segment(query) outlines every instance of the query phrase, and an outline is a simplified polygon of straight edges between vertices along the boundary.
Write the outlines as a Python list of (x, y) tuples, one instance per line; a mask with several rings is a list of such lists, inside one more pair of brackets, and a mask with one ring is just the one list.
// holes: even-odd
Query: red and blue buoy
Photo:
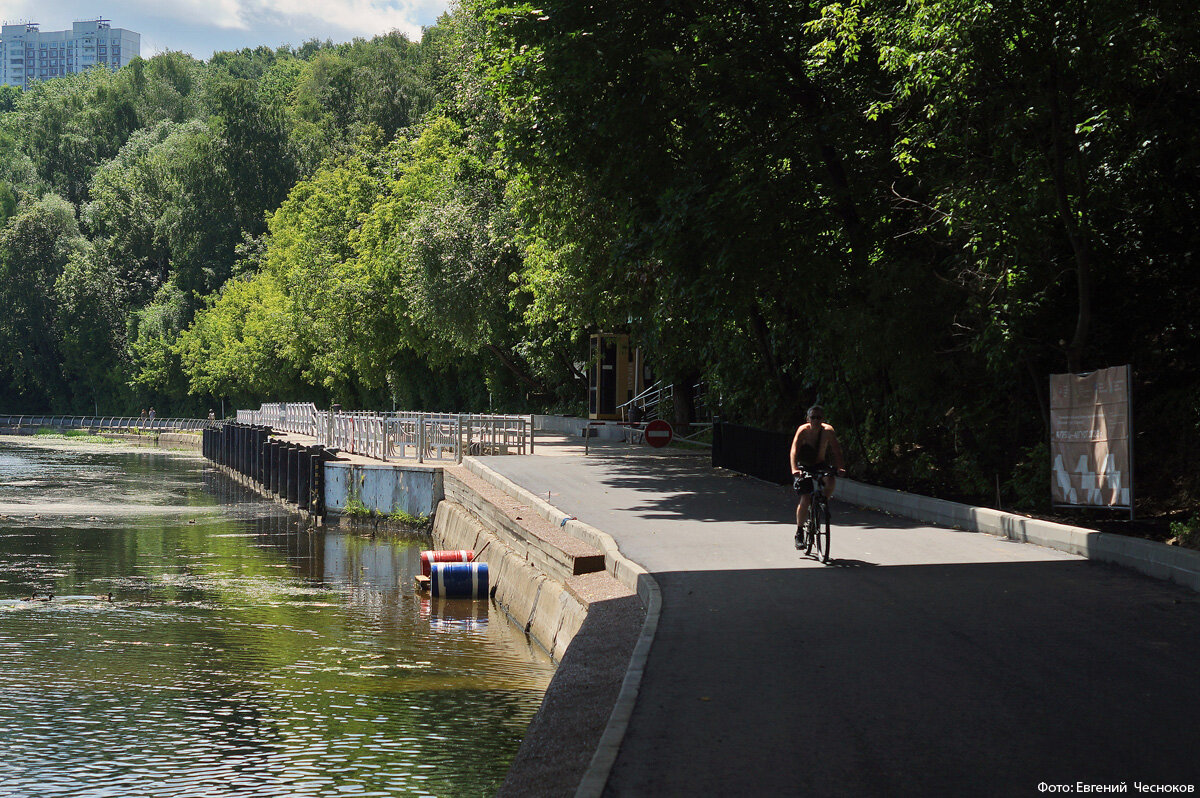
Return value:
[(430, 585), (432, 597), (483, 599), (488, 597), (488, 567), (486, 563), (480, 562), (431, 562)]
[(434, 551), (421, 551), (421, 574), (428, 577), (431, 573), (431, 563), (468, 563), (474, 561), (474, 550), (434, 550)]

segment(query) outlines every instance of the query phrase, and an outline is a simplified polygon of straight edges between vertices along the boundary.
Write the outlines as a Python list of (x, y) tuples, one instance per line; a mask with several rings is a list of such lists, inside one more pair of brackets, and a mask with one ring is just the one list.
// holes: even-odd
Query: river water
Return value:
[(488, 603), (432, 600), (414, 590), (421, 544), (383, 535), (306, 529), (293, 514), (233, 483), (194, 454), (56, 438), (0, 436), (0, 796), (437, 796), (492, 795), (501, 782), (553, 674), (553, 662)]

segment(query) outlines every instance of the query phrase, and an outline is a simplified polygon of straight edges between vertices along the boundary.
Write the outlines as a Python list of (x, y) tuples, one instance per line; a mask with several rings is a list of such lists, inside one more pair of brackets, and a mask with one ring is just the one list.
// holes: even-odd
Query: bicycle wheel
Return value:
[(816, 508), (815, 503), (809, 508), (809, 515), (804, 525), (804, 552), (806, 557), (812, 553), (815, 543), (817, 537), (815, 533), (816, 525)]
[(824, 503), (814, 503), (814, 511), (816, 518), (816, 524), (813, 536), (817, 559), (826, 565), (830, 560), (830, 522), (828, 510)]

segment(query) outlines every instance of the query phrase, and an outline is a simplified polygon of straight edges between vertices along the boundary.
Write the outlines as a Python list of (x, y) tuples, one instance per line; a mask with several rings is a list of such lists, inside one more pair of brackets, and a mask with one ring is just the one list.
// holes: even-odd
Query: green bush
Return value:
[(1026, 449), (1012, 471), (1012, 476), (1004, 485), (1005, 495), (1015, 509), (1044, 512), (1050, 510), (1050, 482), (1051, 476), (1049, 448), (1047, 443), (1043, 442)]
[(1193, 514), (1187, 522), (1176, 521), (1170, 523), (1170, 530), (1179, 545), (1195, 548), (1200, 547), (1200, 514)]

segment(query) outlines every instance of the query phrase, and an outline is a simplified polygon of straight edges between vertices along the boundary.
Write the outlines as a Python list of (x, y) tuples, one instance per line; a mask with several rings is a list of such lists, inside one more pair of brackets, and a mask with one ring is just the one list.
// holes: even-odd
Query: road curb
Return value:
[(925, 522), (1027, 542), (1099, 561), (1122, 565), (1154, 578), (1170, 581), (1200, 592), (1200, 551), (1170, 546), (1162, 543), (1027, 517), (990, 508), (978, 507), (861, 483), (842, 477), (837, 484), (837, 499), (861, 506)]
[(661, 590), (652, 575), (639, 565), (621, 554), (615, 540), (610, 535), (572, 517), (471, 457), (466, 457), (462, 462), (472, 473), (501, 490), (527, 504), (545, 519), (557, 524), (570, 534), (596, 547), (605, 553), (606, 570), (616, 579), (637, 593), (646, 610), (646, 617), (631, 657), (621, 688), (593, 757), (575, 793), (576, 798), (598, 798), (602, 795), (631, 719), (661, 614)]

